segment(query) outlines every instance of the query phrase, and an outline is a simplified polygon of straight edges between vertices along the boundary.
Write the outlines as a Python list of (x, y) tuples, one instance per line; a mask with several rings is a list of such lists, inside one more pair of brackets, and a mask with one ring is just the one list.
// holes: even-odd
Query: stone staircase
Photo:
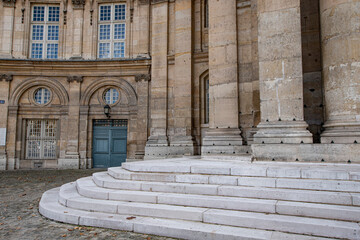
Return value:
[(229, 158), (183, 158), (126, 163), (121, 167), (109, 168), (107, 172), (94, 173), (91, 177), (82, 178), (46, 192), (40, 202), (40, 214), (57, 221), (81, 225), (102, 227), (186, 239), (306, 239), (360, 239), (360, 165), (352, 164), (301, 163), (269, 162), (251, 162), (248, 156)]

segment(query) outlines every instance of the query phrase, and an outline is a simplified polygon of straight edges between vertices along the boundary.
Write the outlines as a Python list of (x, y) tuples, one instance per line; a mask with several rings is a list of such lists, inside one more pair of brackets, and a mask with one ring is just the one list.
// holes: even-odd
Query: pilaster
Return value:
[(79, 141), (80, 113), (80, 100), (81, 84), (84, 79), (80, 76), (72, 76), (68, 77), (69, 87), (69, 106), (67, 122), (67, 141), (65, 154), (64, 158), (59, 159), (58, 163), (60, 168), (68, 168), (79, 169), (80, 165)]
[(6, 74), (2, 74), (0, 72), (0, 125), (0, 170), (6, 170), (8, 162), (7, 155), (6, 144), (7, 146), (7, 135), (8, 129), (7, 131), (8, 117), (8, 103), (9, 99), (10, 83), (12, 80), (12, 75)]
[(4, 12), (0, 13), (2, 20), (2, 31), (0, 35), (1, 40), (0, 43), (1, 43), (0, 48), (0, 57), (3, 58), (11, 58), (12, 56), (12, 52), (13, 34), (14, 26), (15, 8), (16, 0), (2, 0), (3, 7), (3, 11)]
[(83, 36), (83, 32), (84, 14), (84, 10), (85, 0), (72, 0), (73, 6), (73, 42), (72, 59), (81, 59), (83, 58), (82, 54)]

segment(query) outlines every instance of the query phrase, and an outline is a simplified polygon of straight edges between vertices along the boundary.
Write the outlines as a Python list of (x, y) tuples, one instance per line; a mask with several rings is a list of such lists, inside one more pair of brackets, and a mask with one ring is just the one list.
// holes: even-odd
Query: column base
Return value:
[(196, 151), (195, 147), (194, 142), (191, 136), (181, 136), (173, 138), (169, 145), (167, 138), (161, 138), (155, 139), (150, 137), (145, 147), (145, 151), (144, 160), (161, 159), (175, 157), (180, 157), (185, 155), (190, 156), (194, 155)]
[(7, 157), (6, 152), (0, 152), (0, 170), (6, 170), (7, 168)]
[(257, 127), (258, 131), (254, 136), (254, 143), (259, 144), (279, 144), (283, 143), (290, 144), (313, 143), (313, 138), (311, 133), (307, 130), (308, 124), (304, 121), (279, 121), (275, 122), (261, 122)]
[(223, 128), (221, 129), (208, 129), (202, 142), (201, 153), (203, 155), (217, 155), (222, 154), (229, 155), (238, 154), (242, 154), (246, 153), (245, 149), (243, 145), (243, 140), (241, 136), (241, 131), (237, 128)]
[(360, 122), (345, 122), (329, 121), (323, 126), (325, 127), (325, 131), (321, 134), (321, 143), (330, 143), (345, 144), (360, 143)]
[(80, 167), (80, 158), (79, 153), (75, 152), (77, 153), (67, 152), (69, 153), (66, 153), (64, 158), (58, 159), (58, 168), (61, 169), (79, 169)]

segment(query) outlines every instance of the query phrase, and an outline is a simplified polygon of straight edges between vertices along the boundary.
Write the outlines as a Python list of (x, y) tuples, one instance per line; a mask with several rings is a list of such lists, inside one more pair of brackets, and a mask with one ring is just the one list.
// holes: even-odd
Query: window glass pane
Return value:
[(104, 6), (100, 6), (100, 11), (99, 18), (100, 16), (100, 21), (110, 21), (111, 19), (111, 5), (106, 5)]
[(32, 43), (31, 56), (31, 58), (40, 59), (42, 58), (43, 46), (43, 44), (41, 43)]
[(59, 20), (59, 7), (51, 6), (50, 5), (49, 10), (48, 21), (53, 22), (58, 22)]
[(117, 90), (113, 88), (106, 90), (106, 91), (104, 95), (104, 101), (108, 104), (112, 104), (116, 103), (119, 99), (119, 94), (118, 90)]
[(126, 14), (126, 5), (122, 4), (120, 5), (115, 5), (115, 19), (113, 20), (125, 20)]
[(99, 58), (110, 58), (110, 43), (99, 43)]
[(48, 89), (44, 88), (39, 88), (35, 93), (34, 98), (35, 102), (39, 104), (45, 104), (49, 102), (50, 98), (50, 91)]
[(37, 21), (42, 22), (44, 21), (45, 9), (45, 7), (43, 6), (34, 6), (33, 9), (33, 21)]
[(48, 28), (48, 40), (52, 40), (57, 41), (59, 40), (59, 26), (57, 25), (49, 25)]
[(99, 39), (102, 40), (110, 40), (110, 33), (111, 25), (100, 25), (100, 30)]
[(114, 44), (114, 58), (123, 58), (125, 55), (125, 43), (123, 42), (117, 42), (115, 43)]
[(42, 25), (33, 25), (32, 30), (32, 40), (43, 40), (44, 28), (44, 26)]
[(125, 24), (115, 24), (114, 29), (114, 39), (117, 40), (121, 40), (125, 39)]
[(56, 43), (52, 44), (47, 44), (47, 58), (50, 59), (57, 59), (58, 57), (58, 44)]

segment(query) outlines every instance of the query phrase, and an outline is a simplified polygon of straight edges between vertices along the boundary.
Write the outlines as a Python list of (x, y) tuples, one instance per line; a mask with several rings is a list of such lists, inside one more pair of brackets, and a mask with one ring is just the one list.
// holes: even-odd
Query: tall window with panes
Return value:
[(126, 27), (126, 4), (103, 4), (99, 6), (98, 38), (98, 58), (102, 59), (107, 58), (125, 58), (125, 49)]
[(31, 28), (31, 37), (30, 58), (39, 59), (57, 59), (59, 54), (59, 20), (60, 10), (59, 6), (53, 5), (32, 5)]

